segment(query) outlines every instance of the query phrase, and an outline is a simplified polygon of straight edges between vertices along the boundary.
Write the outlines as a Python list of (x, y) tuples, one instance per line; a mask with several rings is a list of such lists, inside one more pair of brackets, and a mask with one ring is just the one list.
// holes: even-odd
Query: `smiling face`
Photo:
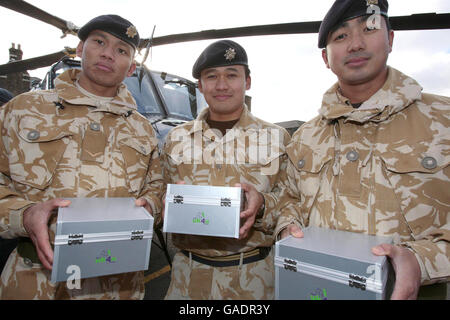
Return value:
[(353, 86), (372, 83), (376, 86), (382, 87), (387, 75), (387, 62), (388, 56), (392, 49), (393, 39), (394, 35), (393, 31), (388, 31), (384, 18), (381, 18), (380, 28), (370, 28), (367, 23), (368, 15), (343, 22), (335, 31), (329, 33), (327, 47), (322, 52), (323, 59), (327, 67), (331, 69), (337, 76), (341, 86)]
[(80, 85), (85, 89), (94, 94), (101, 96), (115, 96), (118, 88), (124, 79), (132, 74), (136, 67), (134, 60), (134, 48), (125, 42), (106, 32), (98, 30), (94, 30), (89, 35), (84, 42), (80, 42), (77, 48), (77, 55), (82, 58), (82, 70), (79, 81)]
[(199, 89), (203, 94), (209, 106), (210, 119), (216, 121), (227, 121), (239, 119), (243, 109), (245, 98), (245, 92), (251, 88), (251, 76), (246, 76), (245, 67), (242, 65), (232, 65), (228, 66), (210, 68), (202, 70), (199, 81)]

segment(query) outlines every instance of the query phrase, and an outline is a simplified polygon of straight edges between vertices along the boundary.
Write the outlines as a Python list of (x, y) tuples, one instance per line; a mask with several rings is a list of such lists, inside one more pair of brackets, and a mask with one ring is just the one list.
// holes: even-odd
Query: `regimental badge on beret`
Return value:
[(126, 35), (131, 38), (134, 38), (137, 34), (137, 30), (135, 26), (133, 25), (131, 25), (131, 26), (127, 28), (127, 30)]
[(225, 55), (226, 60), (229, 60), (230, 61), (234, 59), (236, 55), (236, 50), (233, 48), (228, 48), (226, 51), (224, 57)]
[(367, 6), (374, 5), (378, 5), (378, 0), (367, 0)]

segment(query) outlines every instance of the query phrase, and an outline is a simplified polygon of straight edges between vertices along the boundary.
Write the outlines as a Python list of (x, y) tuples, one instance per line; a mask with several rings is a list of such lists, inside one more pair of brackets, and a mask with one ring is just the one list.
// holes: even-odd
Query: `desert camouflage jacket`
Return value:
[(422, 93), (422, 89), (417, 82), (396, 70), (390, 67), (388, 78), (384, 86), (358, 109), (354, 109), (346, 98), (340, 95), (337, 84), (325, 93), (320, 115), (303, 125), (295, 134), (287, 149), (289, 158), (287, 194), (276, 230), (277, 233), (289, 224), (294, 223), (304, 226), (310, 225), (370, 234), (392, 236), (395, 243), (406, 246), (416, 254), (422, 271), (422, 283), (448, 280), (450, 276), (450, 113), (450, 98)]
[(286, 130), (278, 126), (263, 121), (253, 116), (246, 106), (237, 124), (222, 137), (221, 133), (215, 130), (211, 130), (205, 120), (210, 109), (203, 110), (198, 117), (194, 120), (171, 130), (167, 138), (163, 156), (163, 165), (164, 179), (166, 183), (176, 183), (184, 180), (186, 184), (220, 186), (233, 186), (237, 183), (247, 183), (253, 185), (265, 198), (265, 212), (263, 218), (257, 219), (248, 237), (241, 240), (236, 239), (173, 234), (172, 238), (174, 243), (178, 248), (187, 250), (206, 256), (223, 256), (248, 251), (261, 246), (272, 246), (273, 242), (272, 234), (278, 215), (276, 208), (280, 191), (278, 183), (285, 173), (287, 162), (285, 147), (289, 141), (290, 137)]
[[(158, 213), (161, 209), (161, 191), (163, 184), (156, 137), (150, 122), (137, 112), (134, 100), (124, 84), (119, 88), (117, 96), (110, 101), (104, 101), (86, 96), (75, 86), (80, 70), (68, 70), (55, 80), (55, 90), (29, 92), (19, 96), (2, 107), (0, 118), (1, 131), (0, 150), (0, 237), (28, 236), (22, 224), (22, 212), (32, 204), (60, 197), (145, 197), (152, 207), (153, 212)], [(50, 240), (54, 239), (56, 215), (50, 221)], [(133, 289), (142, 294), (142, 284), (135, 282)]]

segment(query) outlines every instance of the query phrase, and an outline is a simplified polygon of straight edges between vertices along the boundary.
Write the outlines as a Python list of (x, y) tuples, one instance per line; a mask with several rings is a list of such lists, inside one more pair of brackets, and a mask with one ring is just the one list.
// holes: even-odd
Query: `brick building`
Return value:
[[(25, 71), (25, 72), (12, 73), (7, 75), (0, 75), (0, 87), (8, 90), (15, 95), (29, 91), (31, 87), (30, 84), (31, 79), (29, 73)], [(14, 42), (9, 50), (9, 62), (17, 61), (22, 60), (23, 52), (19, 43), (16, 49)]]

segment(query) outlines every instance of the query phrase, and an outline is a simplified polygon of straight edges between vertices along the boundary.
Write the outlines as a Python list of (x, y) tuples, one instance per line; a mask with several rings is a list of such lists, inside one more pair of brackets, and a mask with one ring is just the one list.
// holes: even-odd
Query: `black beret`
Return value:
[(195, 79), (199, 79), (202, 70), (209, 68), (215, 67), (219, 67), (231, 65), (245, 65), (248, 69), (248, 60), (246, 52), (242, 46), (235, 42), (230, 40), (220, 40), (209, 45), (201, 54), (196, 61), (193, 67), (192, 74)]
[(13, 94), (9, 91), (5, 89), (1, 88), (0, 89), (0, 106), (7, 103), (7, 102), (13, 98)]
[(78, 37), (84, 42), (93, 30), (99, 30), (104, 31), (111, 34), (116, 37), (126, 42), (136, 49), (138, 47), (140, 39), (138, 32), (135, 26), (129, 21), (117, 15), (103, 15), (92, 19), (82, 27), (80, 29), (78, 32)]
[(369, 15), (379, 11), (377, 10), (372, 10), (373, 6), (378, 6), (380, 14), (388, 18), (388, 0), (336, 0), (321, 23), (319, 31), (319, 39), (318, 44), (319, 48), (325, 48), (327, 44), (327, 39), (330, 32), (339, 24), (345, 21), (350, 20), (365, 15)]

